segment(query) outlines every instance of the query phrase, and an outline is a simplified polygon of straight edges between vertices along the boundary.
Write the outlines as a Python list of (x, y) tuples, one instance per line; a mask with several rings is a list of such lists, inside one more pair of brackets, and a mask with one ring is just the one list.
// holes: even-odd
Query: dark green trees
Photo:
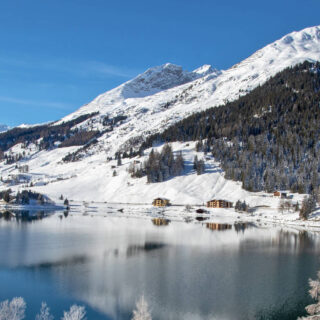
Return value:
[(241, 181), (244, 188), (250, 191), (259, 191), (288, 190), (301, 193), (312, 193), (320, 184), (320, 94), (320, 63), (305, 62), (292, 68), (286, 69), (238, 100), (194, 114), (166, 129), (163, 133), (148, 137), (143, 145), (142, 149), (152, 146), (153, 141), (171, 142), (176, 141), (198, 141), (196, 145), (196, 151), (209, 152), (219, 161), (227, 179)]

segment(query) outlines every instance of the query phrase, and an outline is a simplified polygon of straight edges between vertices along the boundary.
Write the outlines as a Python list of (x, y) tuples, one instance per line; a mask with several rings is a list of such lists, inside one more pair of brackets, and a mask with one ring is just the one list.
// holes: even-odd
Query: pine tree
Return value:
[(122, 164), (121, 158), (121, 154), (119, 152), (117, 159), (117, 166), (121, 166)]
[(9, 191), (6, 191), (3, 196), (3, 200), (8, 203), (10, 202), (10, 195)]
[(205, 167), (204, 162), (202, 159), (197, 162), (197, 166), (196, 171), (197, 171), (197, 175), (200, 175), (204, 173)]
[(314, 194), (313, 194), (308, 197), (305, 197), (303, 200), (299, 215), (300, 219), (307, 220), (311, 212), (315, 210), (316, 206), (316, 202)]
[(197, 154), (194, 158), (193, 165), (193, 169), (196, 170), (197, 168), (198, 163), (198, 159)]

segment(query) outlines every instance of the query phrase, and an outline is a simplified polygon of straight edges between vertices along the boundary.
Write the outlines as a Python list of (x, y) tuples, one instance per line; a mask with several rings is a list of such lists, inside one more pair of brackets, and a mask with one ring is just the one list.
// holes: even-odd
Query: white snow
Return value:
[[(225, 71), (218, 71), (207, 65), (201, 67), (191, 72), (184, 71), (181, 67), (169, 64), (149, 69), (144, 73), (114, 89), (99, 96), (88, 104), (57, 122), (61, 123), (89, 113), (98, 112), (100, 113), (76, 126), (88, 130), (105, 130), (102, 122), (105, 116), (111, 118), (122, 115), (127, 117), (124, 121), (117, 123), (111, 132), (107, 132), (100, 137), (98, 142), (80, 162), (62, 163), (62, 157), (75, 151), (80, 147), (58, 148), (47, 151), (38, 151), (34, 145), (24, 149), (22, 145), (16, 145), (7, 152), (14, 154), (26, 152), (26, 157), (18, 165), (29, 165), (29, 179), (36, 185), (34, 189), (56, 199), (62, 194), (70, 199), (84, 201), (102, 201), (126, 203), (139, 203), (150, 204), (152, 199), (160, 196), (168, 198), (175, 204), (202, 204), (213, 198), (227, 199), (234, 202), (240, 199), (249, 203), (251, 207), (258, 206), (267, 206), (271, 216), (278, 208), (279, 200), (266, 193), (251, 193), (242, 189), (240, 183), (226, 180), (223, 173), (214, 159), (206, 160), (206, 173), (199, 176), (191, 169), (193, 158), (196, 154), (193, 144), (173, 143), (174, 151), (182, 150), (186, 161), (186, 174), (161, 183), (147, 184), (146, 178), (136, 179), (131, 178), (127, 170), (133, 160), (143, 161), (143, 159), (124, 159), (121, 167), (115, 168), (118, 176), (112, 177), (116, 160), (107, 161), (107, 157), (114, 157), (116, 150), (129, 151), (131, 141), (140, 141), (150, 134), (161, 131), (190, 114), (236, 99), (262, 84), (272, 76), (287, 67), (293, 66), (306, 60), (313, 61), (320, 61), (320, 27), (312, 27), (298, 32), (294, 32), (261, 49), (242, 62)], [(14, 165), (6, 165), (0, 162), (0, 175), (5, 179), (18, 172)], [(0, 189), (11, 188), (17, 190), (27, 187), (23, 184), (11, 185), (0, 182)], [(301, 201), (302, 195), (293, 195), (293, 201)], [(201, 158), (204, 154), (197, 154)]]

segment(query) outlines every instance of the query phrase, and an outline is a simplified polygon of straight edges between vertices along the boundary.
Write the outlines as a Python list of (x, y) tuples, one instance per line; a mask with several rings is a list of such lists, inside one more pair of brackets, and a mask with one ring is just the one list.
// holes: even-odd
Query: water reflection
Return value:
[(0, 211), (0, 218), (2, 218), (7, 221), (14, 220), (18, 222), (22, 221), (23, 222), (31, 222), (36, 220), (40, 220), (52, 214), (52, 212), (46, 212), (43, 210), (33, 210), (35, 211), (27, 210), (3, 210), (5, 211)]
[(234, 228), (237, 233), (240, 232), (244, 233), (245, 231), (246, 230), (252, 228), (257, 228), (257, 227), (254, 223), (250, 222), (237, 222), (235, 223), (234, 224)]
[[(141, 253), (145, 253), (150, 252), (156, 250), (162, 249), (165, 245), (166, 244), (148, 242), (143, 245), (131, 245), (127, 248), (126, 252), (126, 256), (128, 257), (132, 257), (137, 255)], [(119, 252), (118, 250), (117, 253)]]
[[(66, 216), (63, 212), (50, 215), (33, 223), (25, 224), (23, 228), (11, 221), (0, 220), (0, 279), (1, 283), (0, 300), (10, 297), (7, 294), (29, 296), (28, 304), (34, 304), (36, 311), (41, 301), (47, 300), (58, 319), (61, 301), (72, 299), (79, 303), (86, 303), (92, 319), (129, 319), (136, 300), (143, 292), (152, 308), (153, 319), (247, 319), (277, 319), (270, 317), (261, 317), (281, 309), (285, 313), (292, 312), (292, 306), (298, 304), (307, 296), (307, 282), (309, 277), (314, 277), (319, 266), (319, 237), (315, 234), (279, 228), (258, 229), (253, 224), (237, 223), (230, 230), (229, 224), (226, 232), (210, 232), (210, 223), (188, 223), (171, 221), (166, 224), (154, 223), (154, 219), (139, 219), (116, 217), (83, 216), (72, 213)], [(298, 315), (304, 307), (293, 312)], [(158, 228), (163, 224), (166, 228)]]
[(2, 218), (8, 221), (8, 220), (12, 220), (10, 219), (15, 217), (13, 213), (9, 211), (5, 210), (7, 211), (0, 212), (0, 218)]
[(197, 216), (195, 219), (200, 222), (204, 221), (209, 219), (209, 217)]
[(83, 256), (79, 255), (77, 256), (73, 256), (64, 258), (60, 260), (55, 261), (41, 262), (36, 264), (32, 264), (25, 267), (31, 269), (50, 269), (60, 267), (71, 267), (75, 266), (79, 264), (83, 264), (87, 263), (91, 260), (88, 256), (82, 255)]
[(232, 229), (232, 225), (231, 224), (221, 223), (206, 223), (206, 227), (209, 229), (214, 231), (219, 230), (219, 231), (224, 230), (228, 230)]
[(153, 220), (152, 218), (152, 223), (157, 226), (168, 226), (171, 221), (169, 219), (161, 218), (154, 218)]

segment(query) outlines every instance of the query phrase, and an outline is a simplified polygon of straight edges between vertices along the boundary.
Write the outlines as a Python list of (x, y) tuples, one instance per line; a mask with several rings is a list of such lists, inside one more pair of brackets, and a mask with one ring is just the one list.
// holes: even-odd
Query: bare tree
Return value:
[(309, 293), (311, 297), (315, 300), (316, 300), (316, 303), (309, 305), (305, 308), (309, 316), (305, 317), (298, 318), (298, 320), (320, 320), (320, 270), (317, 274), (317, 279), (315, 280), (309, 279), (309, 284), (310, 288)]
[(0, 320), (21, 320), (25, 318), (25, 314), (26, 304), (23, 298), (21, 297), (16, 297), (11, 300), (11, 303), (7, 300), (0, 303)]
[(86, 320), (86, 314), (85, 307), (76, 305), (72, 305), (69, 311), (68, 312), (64, 311), (64, 315), (62, 319), (60, 320)]
[(148, 304), (144, 297), (144, 295), (142, 295), (138, 301), (136, 303), (136, 310), (133, 311), (133, 316), (132, 320), (152, 320), (151, 314), (150, 313), (148, 309)]
[(49, 308), (45, 302), (42, 302), (41, 306), (40, 313), (36, 315), (36, 319), (34, 320), (52, 320), (55, 318), (50, 314), (50, 310)]

